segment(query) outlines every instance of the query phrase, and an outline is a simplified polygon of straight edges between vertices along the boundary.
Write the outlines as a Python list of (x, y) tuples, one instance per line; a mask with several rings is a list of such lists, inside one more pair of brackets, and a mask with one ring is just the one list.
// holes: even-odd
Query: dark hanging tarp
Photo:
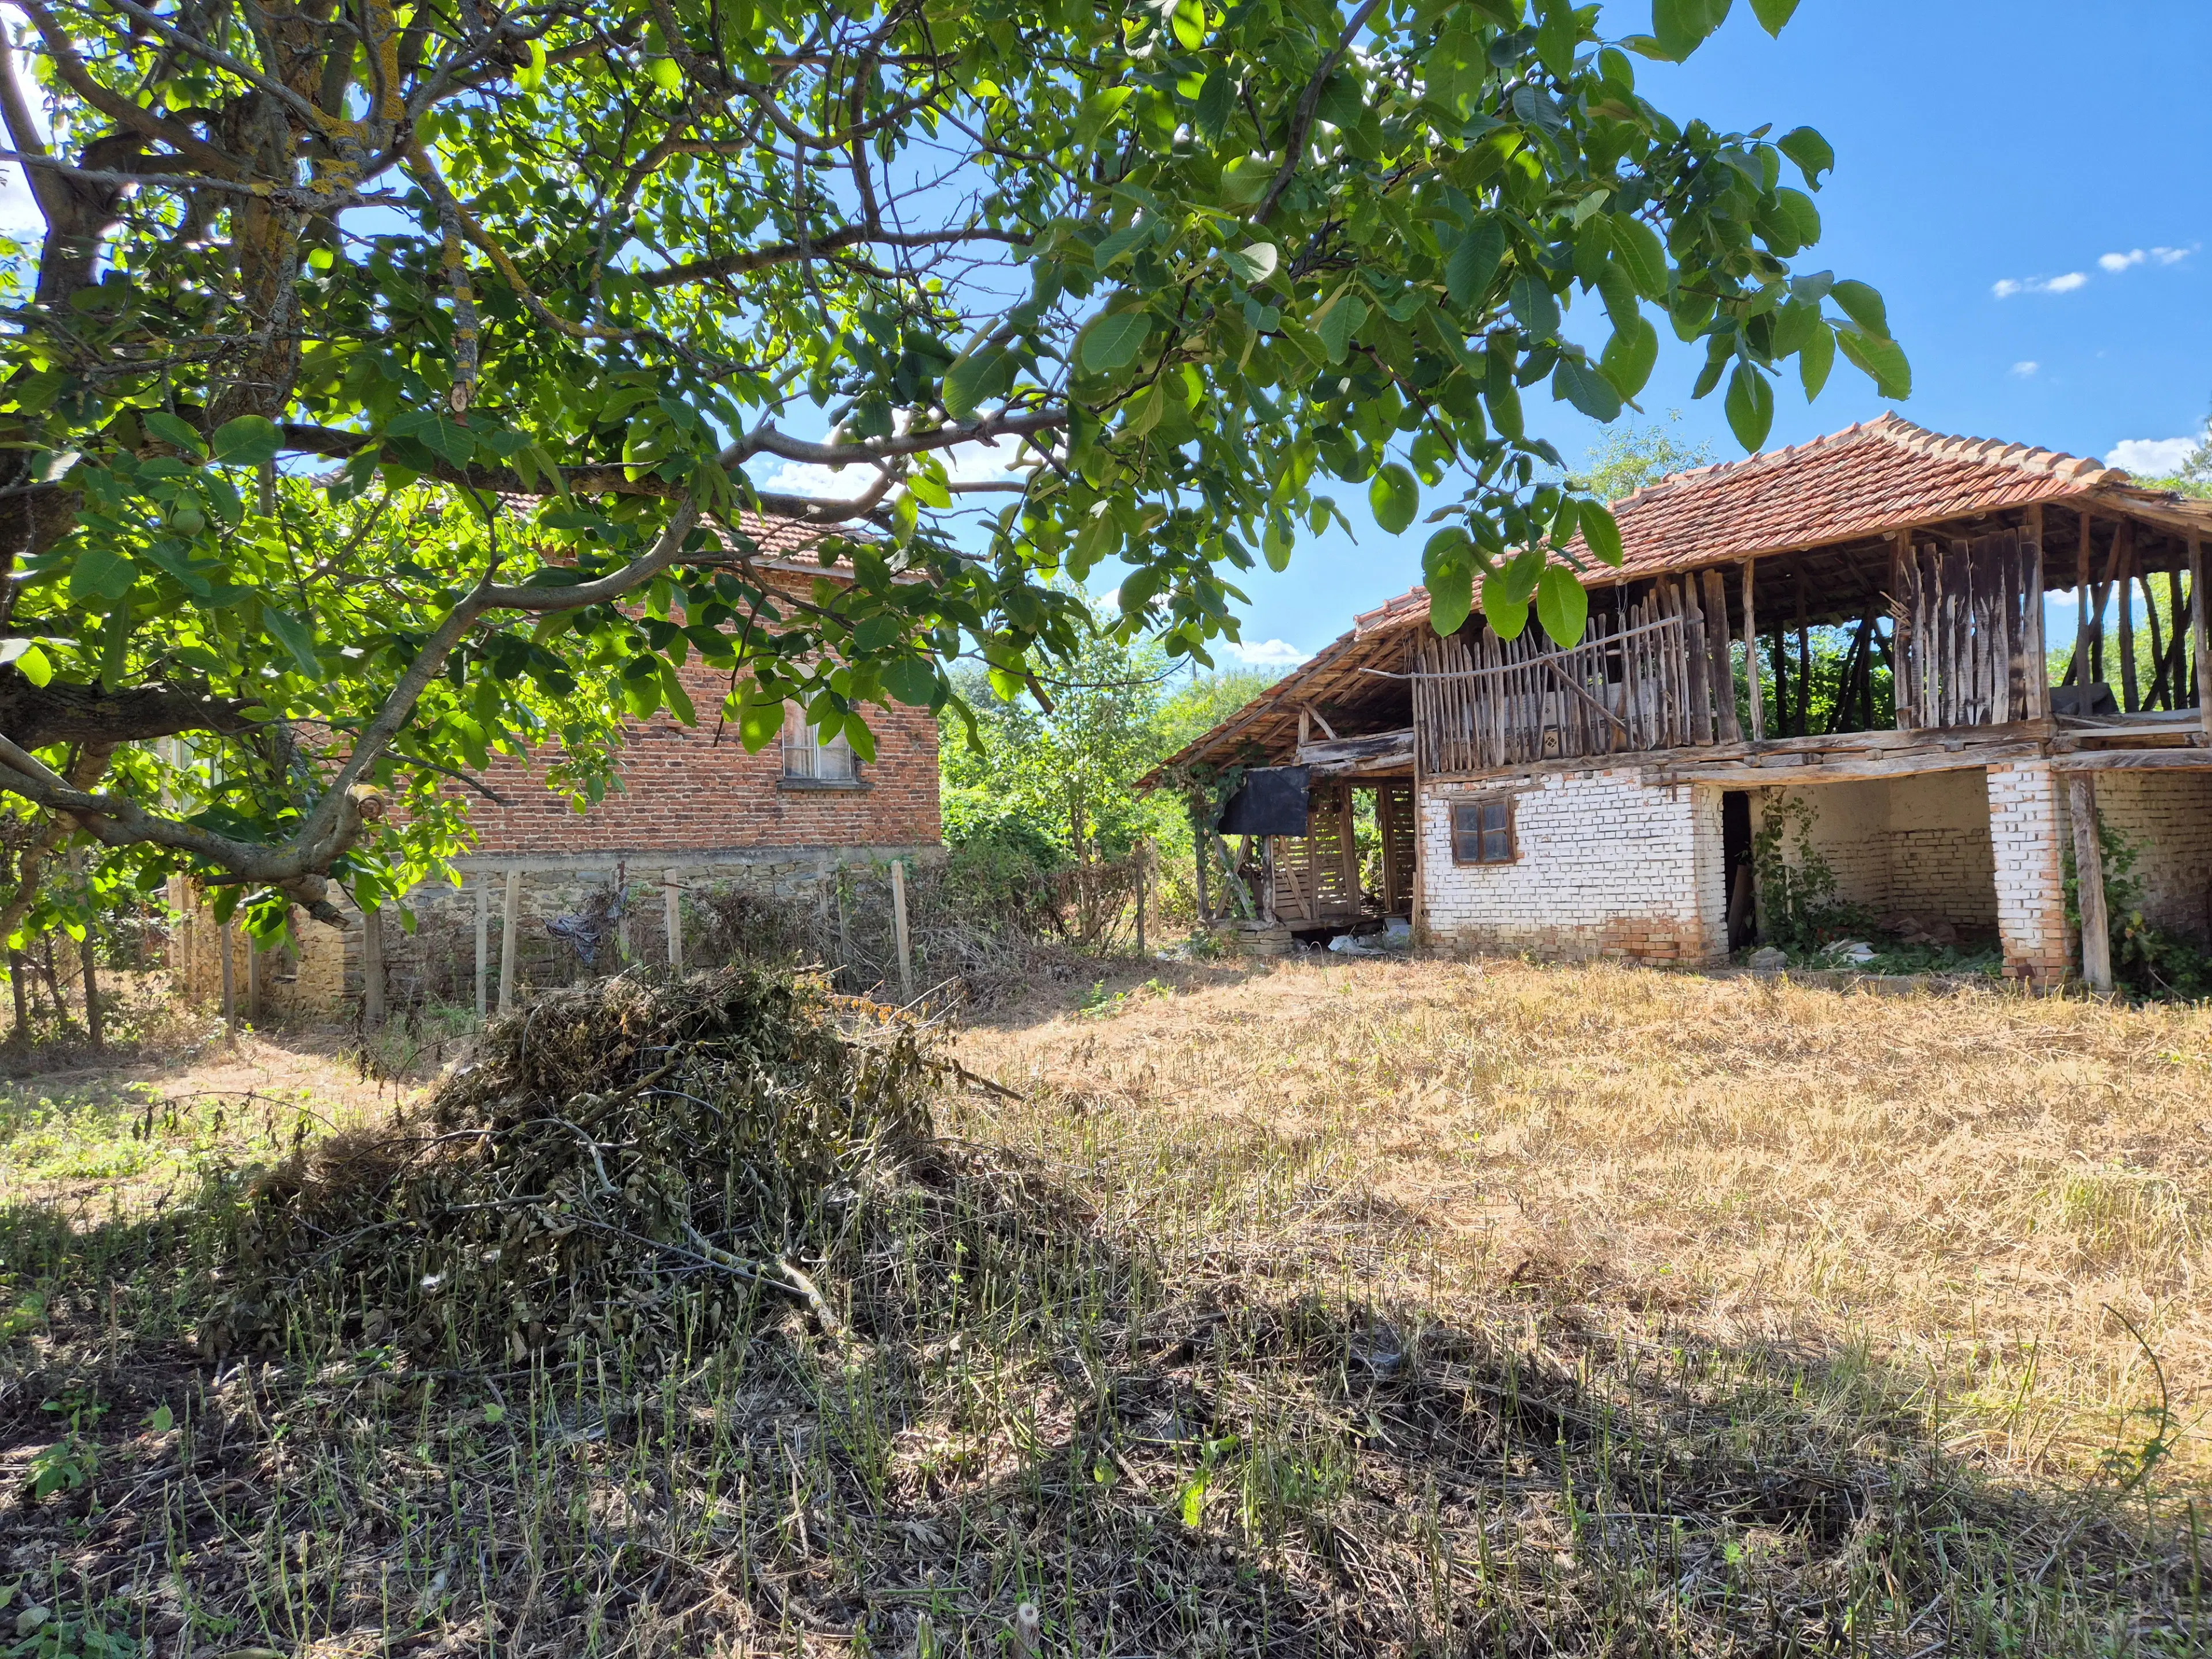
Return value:
[(1251, 769), (1225, 805), (1217, 829), (1224, 835), (1305, 836), (1309, 832), (1310, 768), (1305, 765)]

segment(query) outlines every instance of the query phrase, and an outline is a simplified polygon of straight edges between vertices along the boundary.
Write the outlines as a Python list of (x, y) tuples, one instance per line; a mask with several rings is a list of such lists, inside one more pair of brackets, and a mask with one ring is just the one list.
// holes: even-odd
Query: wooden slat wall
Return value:
[(1899, 659), (1897, 717), (1900, 730), (1996, 725), (2028, 717), (2041, 709), (2039, 551), (2033, 538), (2007, 532), (1972, 538), (1900, 544), (1896, 564), (1897, 639)]
[(1516, 640), (1504, 641), (1482, 624), (1471, 641), (1423, 639), (1414, 654), (1414, 724), (1423, 773), (1472, 773), (1541, 760), (1706, 744), (1733, 735), (1737, 726), (1724, 603), (1717, 582), (1692, 578), (1660, 580), (1609, 615), (1593, 616), (1580, 645), (1558, 648), (1532, 626)]
[(1310, 834), (1304, 837), (1276, 837), (1274, 856), (1273, 908), (1279, 918), (1294, 926), (1343, 926), (1358, 919), (1359, 898), (1350, 786), (1340, 781), (1328, 781), (1313, 786), (1310, 804)]
[(1376, 790), (1377, 823), (1382, 843), (1382, 896), (1387, 915), (1410, 916), (1417, 866), (1415, 840), (1417, 832), (1413, 787), (1407, 783), (1381, 786)]

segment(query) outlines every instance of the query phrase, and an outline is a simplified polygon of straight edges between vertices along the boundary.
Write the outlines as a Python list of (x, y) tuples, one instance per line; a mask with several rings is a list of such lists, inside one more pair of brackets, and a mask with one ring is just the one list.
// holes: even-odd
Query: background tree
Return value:
[(1717, 459), (1709, 445), (1681, 441), (1671, 428), (1682, 419), (1680, 410), (1670, 410), (1664, 422), (1632, 423), (1609, 432), (1587, 453), (1584, 467), (1569, 479), (1574, 488), (1607, 502), (1617, 501), (1672, 474), (1712, 464)]
[[(1908, 374), (1872, 289), (1792, 266), (1820, 228), (1811, 198), (1833, 157), (1814, 131), (1732, 133), (1662, 112), (1637, 91), (1635, 58), (1681, 59), (1720, 23), (1729, 0), (1658, 0), (1649, 35), (1567, 0), (1182, 0), (722, 5), (711, 0), (562, 0), (501, 10), (471, 0), (18, 0), (27, 26), (0, 64), (0, 113), (46, 224), (6, 294), (0, 788), (74, 834), (251, 890), (264, 929), (300, 902), (327, 916), (331, 875), (372, 899), (434, 867), (459, 830), (432, 798), (477, 745), (520, 746), (540, 703), (583, 709), (582, 724), (685, 705), (673, 668), (694, 652), (733, 677), (728, 714), (750, 744), (773, 741), (789, 702), (868, 755), (870, 703), (948, 704), (950, 660), (981, 661), (1004, 696), (1081, 651), (1089, 618), (1066, 585), (1120, 555), (1121, 629), (1199, 660), (1234, 624), (1235, 574), (1340, 516), (1328, 478), (1364, 488), (1386, 531), (1411, 526), (1429, 489), (1445, 521), (1424, 554), (1439, 628), (1456, 627), (1477, 584), (1501, 623), (1548, 581), (1562, 628), (1581, 590), (1544, 571), (1543, 544), (1580, 531), (1598, 558), (1619, 556), (1603, 505), (1539, 475), (1559, 457), (1530, 431), (1523, 397), (1545, 393), (1609, 420), (1641, 391), (1656, 357), (1656, 316), (1707, 352), (1696, 394), (1722, 390), (1740, 440), (1760, 442), (1786, 363), (1816, 392), (1838, 349), (1900, 397)], [(865, 532), (825, 544), (854, 580), (779, 599), (753, 568), (762, 519)], [(761, 491), (743, 469), (757, 456), (849, 468), (851, 495), (820, 502)], [(1017, 470), (980, 482), (947, 465), (951, 451), (988, 442)], [(187, 734), (190, 787), (143, 747)], [(1777, 30), (1794, 0), (1752, 0)]]

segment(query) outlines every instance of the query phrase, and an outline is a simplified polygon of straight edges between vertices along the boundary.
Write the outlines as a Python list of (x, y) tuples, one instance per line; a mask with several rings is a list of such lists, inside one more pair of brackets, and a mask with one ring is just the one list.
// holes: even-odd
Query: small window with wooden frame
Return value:
[(1451, 807), (1451, 838), (1453, 862), (1461, 866), (1502, 865), (1517, 861), (1519, 854), (1514, 820), (1514, 796), (1497, 795), (1454, 802)]

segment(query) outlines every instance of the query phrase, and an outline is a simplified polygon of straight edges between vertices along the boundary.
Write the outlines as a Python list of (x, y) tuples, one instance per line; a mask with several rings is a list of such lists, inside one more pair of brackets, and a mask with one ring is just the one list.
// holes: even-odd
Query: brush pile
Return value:
[(422, 1363), (520, 1362), (582, 1342), (629, 1339), (633, 1352), (682, 1356), (736, 1334), (763, 1304), (804, 1303), (834, 1322), (801, 1259), (823, 1255), (866, 1192), (927, 1130), (932, 1066), (910, 1022), (887, 1018), (801, 977), (733, 967), (670, 983), (629, 975), (550, 994), (489, 1027), (474, 1059), (449, 1078), (419, 1114), (375, 1131), (337, 1134), (247, 1180), (226, 1242), (218, 1306), (203, 1336), (210, 1348), (390, 1343)]

